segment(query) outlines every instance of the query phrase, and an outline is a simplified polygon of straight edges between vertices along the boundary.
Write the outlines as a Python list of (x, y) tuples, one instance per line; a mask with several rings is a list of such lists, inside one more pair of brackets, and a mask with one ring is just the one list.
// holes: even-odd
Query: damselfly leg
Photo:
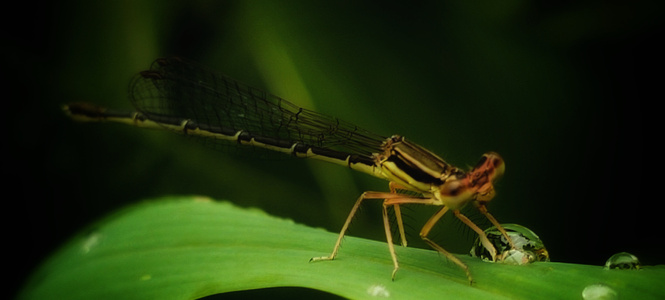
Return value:
[[(455, 216), (478, 234), (483, 246), (487, 248), (493, 260), (497, 257), (496, 249), (481, 229), (467, 217), (460, 212), (460, 208), (471, 202), (501, 231), (512, 246), (512, 241), (503, 228), (486, 209), (486, 203), (494, 197), (493, 183), (503, 174), (504, 169), (503, 160), (495, 153), (485, 154), (475, 168), (468, 172), (463, 172), (449, 165), (428, 151), (397, 136), (393, 136), (383, 143), (383, 152), (373, 156), (376, 165), (380, 167), (384, 175), (391, 180), (389, 186), (391, 192), (365, 192), (357, 200), (344, 224), (330, 256), (312, 258), (311, 261), (332, 260), (336, 257), (343, 238), (364, 199), (383, 199), (383, 223), (390, 254), (394, 265), (392, 276), (393, 281), (399, 265), (393, 242), (387, 208), (393, 206), (402, 245), (407, 246), (400, 205), (413, 204), (443, 206), (425, 223), (420, 232), (420, 236), (426, 243), (463, 269), (470, 283), (474, 282), (467, 266), (458, 258), (430, 239), (428, 235), (433, 227), (447, 211), (452, 210)], [(398, 189), (419, 192), (422, 196), (416, 197), (398, 193)], [(408, 169), (409, 164), (418, 168)]]

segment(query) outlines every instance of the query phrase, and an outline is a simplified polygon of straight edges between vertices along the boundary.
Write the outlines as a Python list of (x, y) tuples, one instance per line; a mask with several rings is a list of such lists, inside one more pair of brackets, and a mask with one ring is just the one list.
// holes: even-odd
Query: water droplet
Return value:
[(609, 300), (618, 299), (618, 295), (616, 291), (609, 287), (603, 284), (593, 284), (583, 288), (582, 295), (583, 299), (588, 300)]
[(376, 297), (383, 297), (385, 298), (390, 297), (390, 293), (385, 286), (376, 284), (378, 285), (372, 285), (367, 289), (367, 293), (371, 296)]
[(641, 265), (637, 257), (632, 254), (625, 252), (621, 252), (613, 255), (607, 260), (605, 265), (605, 269), (615, 269), (626, 270), (633, 269), (631, 270), (639, 269)]
[[(497, 251), (497, 261), (509, 264), (527, 264), (536, 261), (549, 261), (549, 255), (541, 239), (531, 230), (523, 226), (516, 224), (503, 224), (503, 226), (515, 245), (516, 249), (511, 249), (510, 245), (506, 239), (494, 225), (484, 231), (489, 240), (495, 247)], [(477, 237), (470, 251), (471, 256), (480, 258), (487, 261), (493, 261), (490, 254)]]
[(85, 254), (89, 253), (92, 249), (100, 243), (102, 235), (98, 233), (94, 232), (88, 235), (83, 241), (81, 247), (81, 251)]

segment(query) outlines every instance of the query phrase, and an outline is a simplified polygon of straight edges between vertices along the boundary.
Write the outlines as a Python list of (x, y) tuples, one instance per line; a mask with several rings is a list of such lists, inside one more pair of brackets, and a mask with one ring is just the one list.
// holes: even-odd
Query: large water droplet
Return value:
[[(511, 249), (510, 245), (506, 239), (494, 225), (484, 231), (490, 241), (495, 247), (497, 251), (497, 261), (509, 264), (527, 264), (536, 261), (549, 261), (549, 255), (541, 239), (531, 230), (523, 226), (516, 224), (502, 224), (507, 233), (510, 237), (515, 245), (516, 249)], [(478, 237), (472, 247), (470, 252), (471, 256), (480, 258), (487, 261), (492, 261), (490, 253), (482, 244)]]
[(637, 257), (632, 254), (625, 252), (621, 252), (613, 255), (607, 260), (605, 265), (605, 269), (619, 269), (624, 270), (635, 269), (639, 269), (641, 265)]

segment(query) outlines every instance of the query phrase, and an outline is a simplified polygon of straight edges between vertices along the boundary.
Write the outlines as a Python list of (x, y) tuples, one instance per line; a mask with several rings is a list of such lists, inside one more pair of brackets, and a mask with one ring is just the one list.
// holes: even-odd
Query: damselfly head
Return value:
[(470, 172), (481, 172), (485, 173), (490, 176), (493, 183), (497, 180), (504, 174), (505, 170), (505, 165), (504, 161), (500, 155), (494, 152), (490, 152), (483, 155), (483, 156), (475, 168)]
[(475, 199), (479, 201), (486, 202), (492, 199), (495, 193), (493, 184), (502, 176), (505, 171), (505, 164), (502, 158), (496, 153), (490, 152), (483, 155), (479, 162), (471, 171), (467, 173), (467, 177), (468, 183), (472, 188), (476, 190), (476, 194)]

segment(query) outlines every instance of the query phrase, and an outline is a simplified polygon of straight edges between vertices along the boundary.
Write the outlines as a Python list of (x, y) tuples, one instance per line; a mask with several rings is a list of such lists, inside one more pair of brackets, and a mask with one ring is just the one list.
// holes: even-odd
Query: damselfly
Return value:
[(449, 210), (460, 220), (478, 234), (481, 242), (493, 258), (497, 257), (496, 249), (480, 228), (459, 211), (470, 202), (513, 244), (504, 229), (487, 210), (486, 205), (495, 195), (493, 184), (505, 172), (504, 160), (496, 153), (485, 153), (478, 164), (469, 171), (462, 170), (447, 163), (438, 156), (398, 135), (384, 137), (359, 128), (349, 123), (299, 107), (283, 99), (209, 70), (193, 62), (180, 58), (161, 58), (152, 63), (151, 68), (136, 75), (130, 83), (129, 98), (137, 112), (126, 112), (107, 109), (84, 103), (69, 104), (63, 108), (73, 119), (81, 121), (112, 121), (140, 127), (172, 130), (187, 135), (201, 137), (209, 145), (232, 144), (241, 147), (256, 147), (284, 153), (296, 157), (307, 157), (339, 164), (389, 181), (389, 192), (366, 191), (357, 199), (346, 220), (330, 255), (313, 258), (309, 261), (332, 260), (336, 257), (343, 237), (362, 202), (368, 199), (383, 199), (383, 223), (393, 265), (392, 280), (399, 268), (388, 215), (388, 207), (393, 208), (402, 246), (407, 246), (400, 206), (406, 204), (436, 205), (441, 207), (421, 228), (420, 237), (433, 248), (462, 268), (471, 283), (472, 278), (467, 266), (463, 262), (430, 239), (428, 235), (437, 221)]

